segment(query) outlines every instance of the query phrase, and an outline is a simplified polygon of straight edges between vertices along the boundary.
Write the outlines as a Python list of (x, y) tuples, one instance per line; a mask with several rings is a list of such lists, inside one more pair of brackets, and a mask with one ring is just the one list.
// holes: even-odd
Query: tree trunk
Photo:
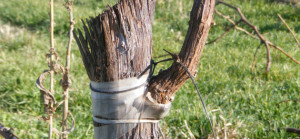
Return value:
[[(171, 101), (168, 98), (172, 97), (181, 86), (188, 78), (188, 76), (182, 67), (175, 63), (168, 69), (162, 72), (157, 76), (151, 78), (150, 83), (141, 87), (129, 88), (125, 84), (132, 81), (141, 82), (140, 76), (146, 77), (149, 73), (149, 68), (151, 64), (152, 44), (152, 23), (154, 15), (156, 0), (121, 0), (114, 6), (109, 8), (100, 15), (85, 22), (84, 27), (85, 36), (79, 29), (79, 38), (74, 32), (74, 35), (80, 50), (84, 64), (91, 82), (95, 138), (159, 138), (159, 124), (152, 121), (159, 120), (168, 113)], [(215, 1), (213, 0), (194, 0), (189, 29), (184, 44), (179, 56), (180, 61), (194, 74), (205, 43), (211, 23)], [(115, 118), (129, 111), (136, 111), (137, 114), (129, 118), (134, 118), (138, 114), (139, 118), (144, 118), (142, 122), (131, 123), (129, 122), (120, 123), (120, 120), (127, 120), (129, 114), (125, 115), (121, 119)], [(140, 93), (144, 94), (133, 100), (129, 99), (122, 100), (122, 93), (127, 93), (131, 91), (133, 93)], [(111, 108), (118, 104), (120, 106), (119, 111), (111, 112)], [(108, 100), (99, 100), (114, 93), (118, 97), (108, 97)], [(123, 108), (127, 103), (133, 104), (131, 109)], [(103, 117), (103, 111), (109, 111), (105, 116), (109, 115), (111, 117)], [(138, 104), (143, 104), (142, 109), (135, 107)], [(148, 86), (148, 92), (144, 89)], [(141, 98), (142, 102), (136, 102)], [(112, 105), (103, 104), (107, 102)], [(147, 95), (149, 91), (152, 95)], [(126, 91), (119, 88), (125, 88)], [(118, 122), (113, 124), (109, 122)], [(99, 96), (101, 98), (93, 98)], [(121, 100), (115, 101), (117, 99)]]

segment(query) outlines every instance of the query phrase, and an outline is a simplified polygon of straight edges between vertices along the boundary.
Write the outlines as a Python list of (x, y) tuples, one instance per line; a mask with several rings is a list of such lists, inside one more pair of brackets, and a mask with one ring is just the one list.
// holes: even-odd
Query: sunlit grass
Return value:
[[(228, 133), (238, 138), (246, 137), (251, 138), (293, 138), (297, 135), (277, 131), (278, 128), (291, 127), (300, 128), (300, 104), (293, 101), (279, 103), (285, 100), (300, 98), (300, 69), (298, 65), (292, 62), (284, 55), (274, 49), (271, 50), (273, 60), (271, 70), (268, 76), (264, 74), (266, 59), (265, 47), (261, 48), (258, 53), (256, 70), (251, 74), (251, 67), (252, 57), (257, 46), (260, 42), (238, 31), (234, 30), (218, 42), (205, 47), (198, 69), (196, 80), (202, 94), (213, 119), (215, 128), (221, 137), (224, 132), (225, 126)], [(13, 127), (16, 134), (23, 138), (47, 138), (47, 124), (39, 119), (43, 112), (39, 92), (35, 85), (35, 81), (41, 72), (48, 68), (45, 56), (49, 49), (48, 30), (49, 26), (48, 3), (34, 0), (19, 1), (14, 0), (0, 2), (0, 117), (0, 121), (9, 127)], [(243, 0), (227, 0), (227, 2), (240, 7), (248, 19), (259, 28), (268, 39), (281, 47), (296, 59), (300, 60), (299, 50), (291, 35), (278, 18), (276, 14), (280, 13), (295, 32), (299, 39), (300, 26), (299, 22), (300, 16), (299, 10), (289, 5), (273, 3), (268, 1), (254, 0), (249, 1)], [(178, 92), (169, 115), (161, 123), (164, 133), (171, 138), (187, 138), (192, 134), (198, 138), (203, 138), (211, 134), (210, 126), (193, 86), (189, 80)], [(157, 5), (155, 19), (153, 26), (154, 52), (153, 57), (165, 54), (164, 49), (174, 52), (179, 52), (188, 28), (189, 13), (193, 1), (175, 0), (157, 0)], [(93, 127), (89, 86), (89, 82), (77, 47), (74, 43), (72, 53), (72, 63), (71, 70), (72, 90), (70, 94), (70, 108), (76, 120), (76, 128), (69, 138), (93, 138)], [(56, 38), (56, 48), (61, 58), (59, 62), (64, 64), (64, 59), (67, 41), (68, 25), (68, 16), (61, 1), (55, 0)], [(75, 0), (74, 13), (77, 29), (81, 26), (80, 19), (96, 15), (105, 9), (107, 3), (112, 4), (117, 1), (101, 0), (91, 0), (79, 1)], [(208, 40), (212, 40), (220, 35), (225, 31), (224, 27), (230, 24), (215, 14), (216, 26), (212, 27)], [(233, 16), (234, 12), (219, 4), (216, 9), (238, 21), (238, 16)], [(62, 90), (58, 85), (59, 79), (59, 74), (56, 79), (56, 95), (58, 100)], [(166, 68), (172, 63), (165, 63), (158, 66), (157, 70)], [(60, 118), (58, 115), (56, 125), (59, 125)], [(187, 129), (191, 128), (191, 134)]]

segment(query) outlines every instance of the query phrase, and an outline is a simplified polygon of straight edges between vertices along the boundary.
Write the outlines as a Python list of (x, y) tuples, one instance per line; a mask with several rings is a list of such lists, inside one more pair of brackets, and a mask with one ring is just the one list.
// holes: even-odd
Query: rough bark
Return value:
[[(190, 16), (189, 28), (183, 45), (181, 50), (178, 56), (178, 60), (180, 60), (189, 70), (194, 76), (198, 72), (196, 72), (200, 57), (204, 48), (210, 27), (213, 20), (213, 16), (215, 3), (215, 0), (194, 0), (194, 4)], [(157, 102), (165, 104), (173, 100), (172, 98), (178, 90), (184, 83), (189, 77), (185, 70), (178, 63), (174, 62), (170, 68), (161, 72), (156, 76), (151, 79), (148, 89), (151, 93), (153, 98), (157, 100)]]
[(121, 0), (119, 3), (112, 7), (107, 6), (107, 10), (98, 16), (87, 21), (87, 27), (84, 22), (85, 39), (81, 31), (79, 29), (79, 38), (75, 37), (79, 46), (86, 69), (91, 81), (102, 82), (113, 81), (138, 76), (150, 65), (152, 50), (152, 22), (155, 9), (155, 0)]
[[(85, 35), (78, 29), (79, 37), (74, 35), (80, 50), (86, 70), (91, 81), (104, 82), (113, 81), (132, 77), (136, 77), (148, 69), (150, 65), (152, 49), (152, 24), (155, 8), (155, 0), (122, 0), (112, 7), (108, 7), (101, 15), (90, 19), (84, 23), (84, 29)], [(191, 73), (195, 73), (199, 59), (203, 50), (211, 24), (214, 10), (215, 0), (194, 0), (194, 4), (191, 13), (191, 19), (189, 25), (188, 33), (179, 56), (180, 61), (187, 66)], [(169, 69), (162, 72), (157, 76), (152, 78), (148, 88), (154, 98), (160, 103), (166, 104), (181, 86), (188, 78), (188, 75), (182, 67), (175, 63)], [(159, 138), (159, 124), (149, 123), (139, 123), (137, 126), (120, 138)], [(94, 123), (97, 126), (106, 126), (102, 124)], [(118, 126), (116, 123), (116, 131)]]
[[(108, 6), (106, 11), (94, 18), (91, 18), (84, 23), (84, 29), (85, 35), (78, 29), (79, 37), (74, 35), (81, 52), (83, 61), (89, 77), (91, 81), (100, 82), (106, 82), (129, 78), (138, 76), (145, 71), (150, 64), (152, 51), (152, 23), (154, 15), (156, 0), (122, 0), (112, 7)], [(143, 124), (137, 124), (137, 126), (120, 138), (158, 138), (158, 129), (157, 131), (158, 124), (145, 123)], [(118, 126), (125, 126), (121, 124), (116, 124), (114, 129), (118, 130)], [(94, 126), (104, 126), (106, 125), (97, 124)], [(101, 130), (98, 132), (106, 132)]]

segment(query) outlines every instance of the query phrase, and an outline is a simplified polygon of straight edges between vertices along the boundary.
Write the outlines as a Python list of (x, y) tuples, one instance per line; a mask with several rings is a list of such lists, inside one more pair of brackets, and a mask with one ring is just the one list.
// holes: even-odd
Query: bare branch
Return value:
[[(68, 47), (67, 48), (65, 71), (63, 74), (62, 84), (61, 84), (64, 91), (63, 94), (63, 108), (62, 125), (62, 132), (67, 132), (67, 124), (68, 110), (68, 106), (69, 88), (71, 84), (70, 77), (69, 79), (70, 65), (71, 58), (70, 57), (71, 49), (73, 38), (73, 32), (75, 21), (74, 23), (73, 16), (73, 0), (69, 0), (68, 3), (65, 4), (65, 6), (69, 13), (70, 26), (69, 35)], [(62, 137), (63, 139), (67, 139), (68, 138), (68, 134), (63, 134)]]
[[(281, 48), (280, 47), (275, 45), (264, 37), (258, 30), (256, 26), (255, 26), (247, 20), (241, 11), (238, 7), (235, 7), (227, 3), (222, 1), (218, 1), (219, 4), (222, 4), (237, 11), (241, 18), (241, 20), (254, 30), (256, 35), (257, 35), (259, 40), (265, 45), (267, 53), (267, 58), (266, 71), (267, 73), (270, 69), (271, 63), (271, 59), (270, 50), (269, 46), (271, 46), (276, 49), (280, 51), (288, 57), (293, 61), (299, 65), (300, 65), (300, 62), (298, 61), (287, 53)], [(220, 15), (224, 18), (228, 20), (234, 25), (234, 22), (230, 18), (223, 15), (219, 12), (217, 10), (216, 13)], [(256, 50), (253, 61), (254, 59), (255, 61), (255, 56), (260, 46)], [(253, 67), (255, 63), (254, 62), (253, 64), (254, 60), (252, 66), (252, 72), (254, 67)], [(252, 36), (251, 34), (250, 36)]]
[(232, 26), (225, 31), (221, 36), (214, 40), (210, 42), (206, 43), (206, 45), (213, 43), (218, 41), (222, 38), (227, 34), (241, 22), (242, 20), (237, 21), (239, 22), (233, 23), (233, 26)]
[(224, 18), (233, 24), (236, 29), (241, 31), (252, 37), (257, 39), (257, 37), (251, 33), (244, 29), (240, 27), (228, 16), (223, 15), (223, 14), (215, 9), (215, 13)]
[(269, 45), (276, 49), (280, 51), (288, 57), (293, 61), (299, 65), (300, 65), (300, 62), (298, 61), (286, 52), (281, 48), (278, 46), (277, 46), (270, 42), (267, 42)]
[(300, 47), (300, 43), (296, 37), (296, 35), (294, 33), (285, 21), (281, 16), (280, 14), (277, 14), (278, 16), (284, 24), (288, 29), (293, 36), (293, 37), (298, 45), (298, 47)]
[(262, 43), (264, 43), (266, 48), (267, 54), (266, 72), (268, 73), (270, 69), (271, 63), (271, 58), (270, 51), (269, 47), (268, 40), (263, 37), (265, 36), (261, 36), (263, 35), (258, 31), (257, 27), (253, 25), (253, 24), (249, 22), (241, 11), (238, 7), (235, 7), (229, 4), (222, 1), (218, 1), (219, 4), (222, 4), (237, 11), (241, 18), (241, 20), (254, 30), (257, 36), (258, 36)]
[[(205, 0), (201, 1), (199, 0), (195, 0), (190, 15), (189, 28), (183, 45), (181, 51), (178, 56), (181, 62), (187, 67), (189, 71), (191, 71), (192, 75), (196, 74), (196, 71), (200, 57), (204, 47), (213, 18), (214, 9), (215, 5), (215, 0)], [(149, 92), (151, 92), (153, 98), (157, 100), (157, 102), (165, 104), (171, 101), (173, 96), (177, 91), (189, 77), (185, 71), (179, 63), (174, 62), (171, 67), (166, 70), (162, 71), (156, 76), (151, 79), (148, 88)]]

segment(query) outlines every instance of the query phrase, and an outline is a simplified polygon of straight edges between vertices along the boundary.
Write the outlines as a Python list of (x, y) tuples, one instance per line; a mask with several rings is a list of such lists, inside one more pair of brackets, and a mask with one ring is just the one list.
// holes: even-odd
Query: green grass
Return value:
[[(256, 69), (253, 74), (250, 73), (252, 57), (259, 41), (252, 38), (237, 30), (233, 30), (219, 42), (206, 46), (202, 55), (196, 79), (198, 85), (214, 121), (214, 126), (219, 130), (226, 128), (231, 134), (235, 133), (237, 138), (299, 138), (299, 136), (282, 131), (278, 133), (277, 128), (291, 127), (300, 128), (300, 103), (291, 101), (285, 102), (281, 101), (292, 99), (300, 100), (300, 67), (278, 51), (271, 49), (273, 62), (269, 75), (264, 74), (266, 59), (265, 47), (263, 47), (258, 51)], [(49, 48), (49, 29), (48, 3), (35, 0), (20, 1), (16, 0), (10, 0), (0, 2), (0, 113), (0, 122), (9, 127), (13, 127), (16, 134), (23, 138), (47, 138), (47, 124), (39, 119), (43, 112), (39, 92), (35, 85), (35, 81), (41, 72), (48, 68), (45, 56)], [(300, 40), (300, 10), (288, 5), (259, 0), (228, 0), (226, 1), (240, 7), (249, 21), (256, 25), (267, 39), (281, 47), (287, 52), (300, 61), (300, 50), (295, 43), (291, 35), (278, 18), (276, 14), (280, 13), (296, 34)], [(212, 133), (193, 85), (188, 81), (177, 93), (170, 112), (161, 122), (165, 134), (171, 138), (181, 138), (190, 137), (185, 121), (195, 137), (203, 138)], [(193, 1), (175, 0), (171, 1), (163, 0), (157, 0), (157, 7), (153, 28), (154, 50), (153, 57), (166, 54), (161, 50), (165, 49), (175, 52), (179, 52), (188, 28), (189, 13)], [(69, 138), (93, 138), (93, 129), (90, 94), (87, 75), (83, 66), (77, 46), (74, 43), (72, 51), (72, 63), (71, 70), (72, 90), (70, 94), (70, 108), (76, 120), (76, 128)], [(59, 62), (63, 64), (66, 50), (68, 26), (68, 16), (61, 1), (55, 0), (56, 37), (56, 49), (61, 57)], [(80, 19), (96, 15), (105, 9), (107, 3), (112, 5), (117, 1), (101, 0), (75, 0), (74, 13), (77, 29), (81, 26)], [(230, 24), (225, 20), (215, 15), (216, 26), (212, 27), (208, 39), (212, 40), (222, 34)], [(234, 11), (218, 4), (217, 9), (238, 21), (238, 16), (234, 16)], [(59, 76), (58, 74), (56, 85), (57, 99), (61, 99), (61, 89), (58, 85)], [(172, 63), (165, 63), (158, 66), (157, 70), (166, 68)], [(58, 128), (61, 119), (58, 115), (55, 123)], [(62, 109), (57, 110), (59, 115)], [(248, 28), (242, 23), (242, 27)]]

